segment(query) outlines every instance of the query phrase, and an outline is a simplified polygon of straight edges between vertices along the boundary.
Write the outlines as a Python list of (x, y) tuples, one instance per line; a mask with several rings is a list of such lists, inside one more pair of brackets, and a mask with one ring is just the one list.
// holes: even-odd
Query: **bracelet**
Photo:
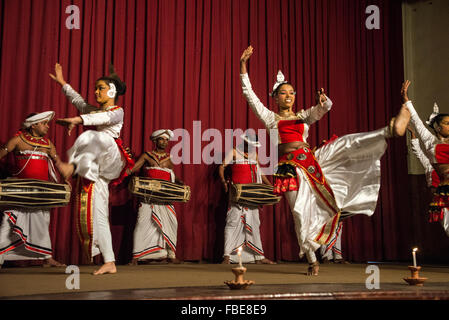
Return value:
[(9, 151), (7, 147), (5, 146), (1, 149), (4, 149), (8, 154)]

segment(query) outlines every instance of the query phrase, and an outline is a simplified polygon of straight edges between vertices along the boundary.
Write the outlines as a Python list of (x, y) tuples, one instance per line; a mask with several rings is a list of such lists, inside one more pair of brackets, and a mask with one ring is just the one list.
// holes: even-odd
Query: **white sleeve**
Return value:
[(240, 74), (242, 88), (244, 97), (245, 97), (250, 107), (256, 115), (264, 124), (266, 128), (273, 128), (275, 124), (275, 113), (264, 106), (254, 92), (251, 85), (248, 74), (247, 73), (243, 74)]
[(80, 112), (82, 114), (88, 113), (92, 111), (99, 110), (95, 106), (89, 105), (80, 94), (76, 91), (67, 83), (62, 87), (62, 90), (64, 94), (69, 100)]
[(420, 143), (418, 138), (417, 138), (409, 140), (411, 141), (411, 148), (413, 153), (418, 159), (421, 163), (425, 170), (426, 178), (428, 186), (432, 186), (432, 173), (434, 169), (430, 161), (426, 155), (424, 153), (421, 148)]
[(436, 141), (437, 143), (437, 138), (426, 128), (413, 106), (412, 102), (410, 100), (405, 103), (411, 114), (411, 118), (410, 122), (414, 130), (417, 137), (423, 144), (427, 152), (433, 155), (435, 154), (434, 148)]
[(124, 116), (124, 112), (122, 108), (119, 108), (112, 111), (108, 111), (89, 114), (84, 114), (80, 116), (83, 120), (83, 125), (88, 126), (112, 125), (117, 124), (123, 122)]
[(327, 99), (322, 106), (318, 104), (308, 109), (300, 111), (300, 114), (307, 124), (310, 125), (315, 122), (319, 120), (331, 109), (332, 105), (332, 101), (326, 96)]

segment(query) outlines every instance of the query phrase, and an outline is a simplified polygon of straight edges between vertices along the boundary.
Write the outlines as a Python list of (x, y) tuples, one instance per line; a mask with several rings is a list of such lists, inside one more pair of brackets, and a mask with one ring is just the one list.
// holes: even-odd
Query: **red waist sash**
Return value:
[(161, 170), (157, 168), (151, 167), (153, 168), (144, 168), (144, 176), (153, 179), (159, 179), (169, 181), (171, 181), (171, 173), (164, 170)]
[(256, 183), (257, 181), (257, 166), (254, 164), (233, 164), (231, 167), (231, 179), (233, 183), (237, 184), (241, 184)]
[(41, 154), (19, 154), (15, 155), (16, 165), (16, 169), (18, 173), (16, 176), (17, 178), (30, 179), (37, 179), (47, 181), (49, 180), (49, 175), (48, 158)]
[(286, 154), (285, 154), (279, 158), (278, 165), (288, 164), (297, 167), (301, 168), (308, 176), (316, 182), (320, 184), (325, 184), (325, 178), (317, 161), (312, 151), (308, 147), (304, 147)]

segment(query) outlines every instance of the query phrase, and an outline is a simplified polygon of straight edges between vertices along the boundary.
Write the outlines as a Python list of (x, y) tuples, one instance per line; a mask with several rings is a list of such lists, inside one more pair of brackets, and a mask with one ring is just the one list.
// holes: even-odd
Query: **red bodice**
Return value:
[(295, 142), (297, 141), (304, 142), (303, 136), (305, 129), (305, 124), (302, 120), (298, 119), (292, 120), (280, 120), (278, 123), (278, 129), (280, 141), (278, 142), (281, 143)]
[(449, 164), (449, 144), (441, 143), (442, 144), (437, 144), (435, 147), (435, 157), (438, 164)]

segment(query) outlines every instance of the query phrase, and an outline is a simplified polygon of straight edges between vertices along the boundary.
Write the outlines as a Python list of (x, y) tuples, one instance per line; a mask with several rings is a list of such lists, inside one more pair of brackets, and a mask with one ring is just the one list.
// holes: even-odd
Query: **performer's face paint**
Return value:
[(281, 109), (288, 109), (293, 107), (295, 100), (295, 92), (293, 87), (289, 84), (285, 84), (280, 87), (276, 96), (276, 101)]
[(100, 80), (96, 82), (95, 89), (95, 95), (97, 103), (101, 106), (105, 104), (110, 100), (113, 100), (113, 98), (110, 98), (107, 94), (107, 93), (110, 88), (108, 84), (104, 81), (102, 80)]
[(33, 125), (32, 125), (31, 129), (34, 136), (43, 137), (48, 133), (49, 127), (49, 122), (46, 120)]

